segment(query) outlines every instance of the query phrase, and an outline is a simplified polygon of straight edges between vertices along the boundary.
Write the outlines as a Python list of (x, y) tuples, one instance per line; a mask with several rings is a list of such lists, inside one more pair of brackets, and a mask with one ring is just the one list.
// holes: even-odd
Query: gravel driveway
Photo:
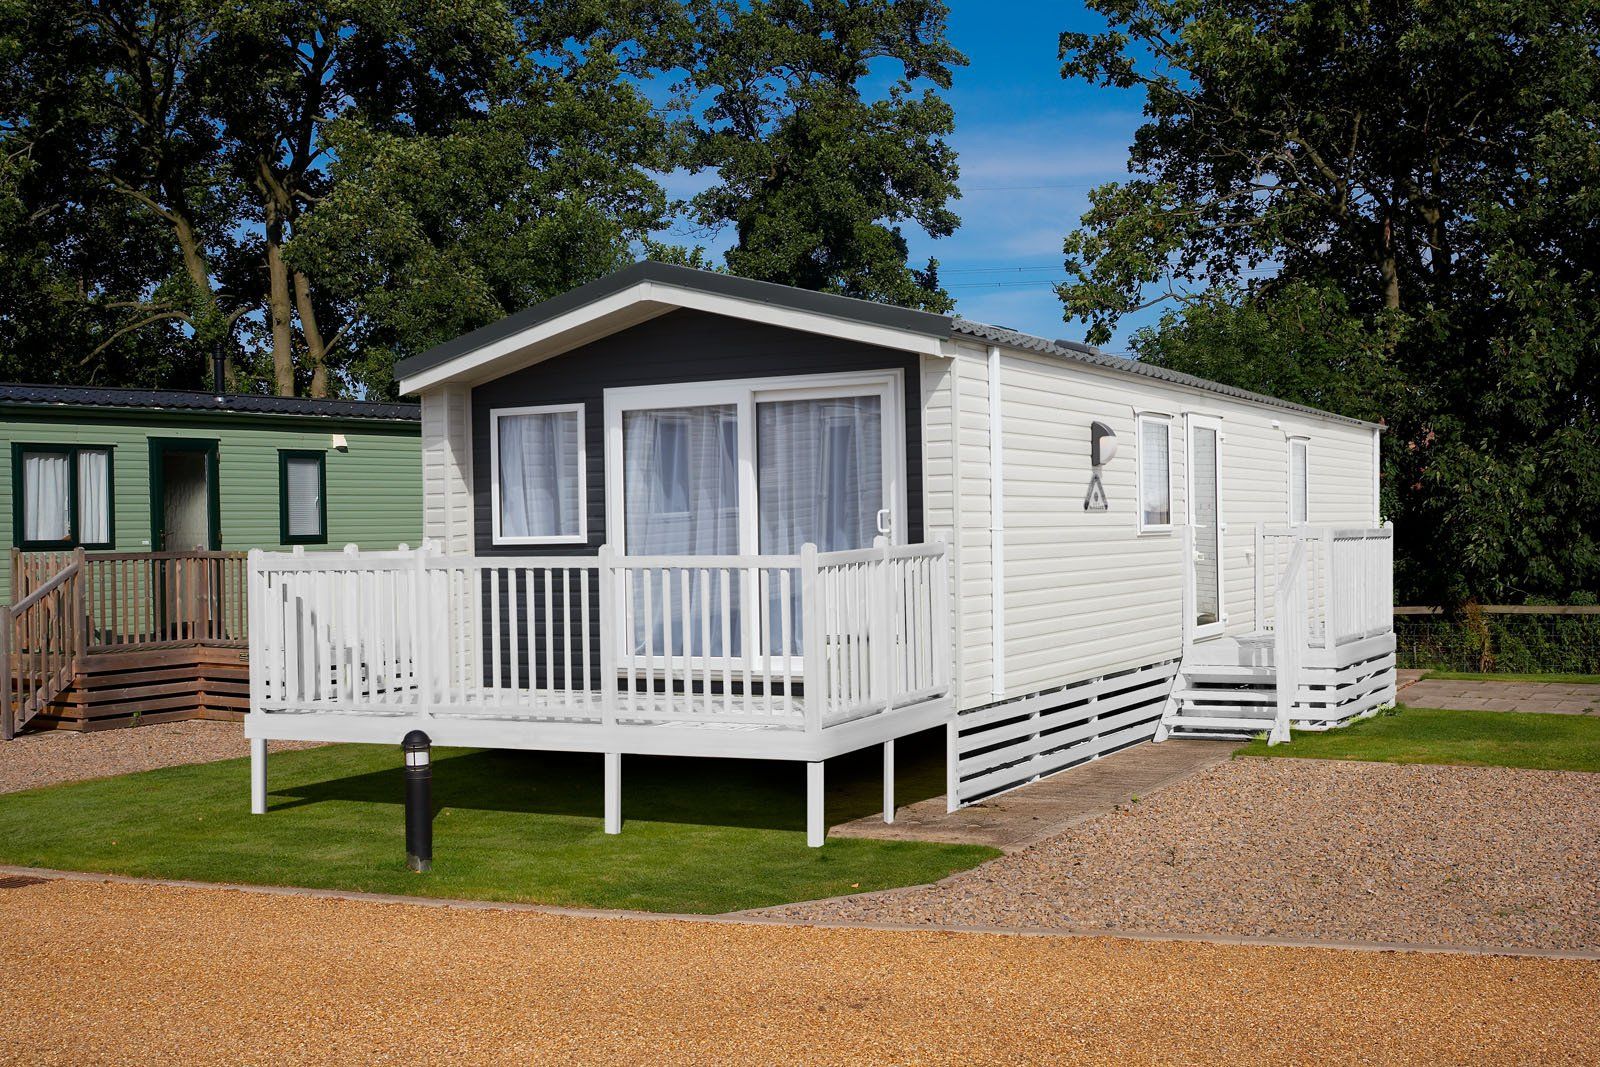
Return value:
[[(97, 732), (55, 730), (25, 733), (9, 742), (0, 742), (0, 794), (71, 781), (112, 776), (163, 767), (216, 761), (248, 756), (248, 745), (241, 723), (195, 720), (138, 726)], [(315, 746), (312, 742), (271, 742), (272, 752)]]
[(9, 1006), (0, 1058), (33, 1064), (537, 1063), (542, 1064), (875, 1063), (1593, 1063), (1600, 1059), (1600, 965), (1589, 962), (1132, 941), (590, 919), (523, 912), (477, 911), (201, 890), (57, 881), (0, 890), (0, 1000)]
[(763, 913), (801, 919), (1200, 932), (1384, 942), (1566, 949), (1600, 949), (1600, 774), (1275, 758), (1231, 760), (1127, 807), (930, 887), (772, 909)]

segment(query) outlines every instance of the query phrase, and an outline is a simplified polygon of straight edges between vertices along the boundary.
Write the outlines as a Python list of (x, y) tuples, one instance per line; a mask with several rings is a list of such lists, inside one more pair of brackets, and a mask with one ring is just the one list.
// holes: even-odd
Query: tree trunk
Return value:
[(1378, 260), (1382, 282), (1384, 305), (1387, 309), (1396, 310), (1400, 309), (1400, 287), (1397, 261), (1394, 249), (1394, 229), (1392, 216), (1386, 208), (1381, 227)]
[(307, 358), (311, 368), (309, 395), (315, 398), (324, 398), (328, 396), (328, 372), (326, 363), (327, 349), (321, 333), (311, 296), (309, 280), (301, 271), (293, 271), (293, 277), (296, 305), (307, 350)]
[(266, 209), (266, 258), (269, 276), (268, 307), (271, 332), (275, 393), (280, 396), (295, 396), (295, 382), (292, 343), (292, 307), (287, 266), (282, 257), (283, 224), (275, 206), (269, 202)]

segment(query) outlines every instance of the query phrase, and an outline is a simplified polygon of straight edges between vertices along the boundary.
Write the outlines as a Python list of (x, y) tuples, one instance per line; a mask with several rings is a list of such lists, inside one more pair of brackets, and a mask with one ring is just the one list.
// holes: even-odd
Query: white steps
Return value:
[(1220, 638), (1188, 649), (1179, 668), (1154, 740), (1160, 741), (1172, 737), (1185, 737), (1245, 740), (1263, 733), (1271, 734), (1277, 722), (1277, 676), (1271, 661), (1270, 636), (1249, 635), (1242, 639)]

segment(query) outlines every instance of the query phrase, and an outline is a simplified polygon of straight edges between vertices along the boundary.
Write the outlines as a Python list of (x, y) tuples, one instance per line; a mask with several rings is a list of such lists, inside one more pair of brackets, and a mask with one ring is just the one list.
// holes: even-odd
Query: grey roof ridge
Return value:
[(1121, 373), (1133, 374), (1254, 403), (1339, 422), (1371, 428), (1382, 428), (1379, 424), (1305, 405), (1107, 352), (1086, 343), (1054, 341), (1008, 328), (956, 317), (950, 321), (953, 333), (974, 337), (1015, 348), (1037, 352)]
[(471, 352), (643, 282), (652, 282), (865, 324), (875, 325), (942, 339), (949, 337), (951, 318), (941, 314), (690, 267), (645, 259), (396, 363), (394, 374), (398, 380), (439, 367)]
[(356, 400), (284, 397), (234, 393), (224, 394), (220, 402), (214, 393), (196, 390), (168, 390), (102, 386), (71, 386), (19, 383), (0, 383), (0, 405), (51, 408), (107, 408), (123, 410), (157, 410), (220, 414), (272, 415), (360, 420), (420, 422), (420, 406), (414, 403), (393, 403)]

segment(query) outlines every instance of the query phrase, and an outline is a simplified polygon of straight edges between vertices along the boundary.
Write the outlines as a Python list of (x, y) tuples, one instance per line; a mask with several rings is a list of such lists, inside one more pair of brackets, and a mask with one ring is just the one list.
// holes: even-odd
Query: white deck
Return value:
[(951, 715), (947, 557), (944, 545), (879, 546), (871, 550), (820, 554), (808, 547), (796, 556), (613, 558), (603, 547), (597, 558), (445, 557), (429, 552), (251, 554), (251, 708), (245, 732), (251, 738), (397, 743), (410, 730), (421, 729), (438, 745), (817, 760), (942, 724)]

